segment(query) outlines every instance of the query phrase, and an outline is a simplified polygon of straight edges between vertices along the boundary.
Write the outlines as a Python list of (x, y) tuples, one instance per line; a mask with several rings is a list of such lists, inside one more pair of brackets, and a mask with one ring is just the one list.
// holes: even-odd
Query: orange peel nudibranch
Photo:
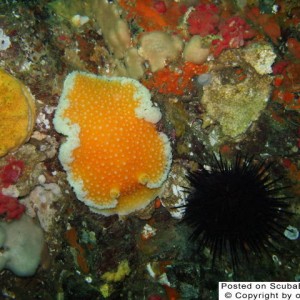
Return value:
[(110, 195), (112, 199), (116, 199), (120, 196), (120, 192), (119, 189), (115, 188), (112, 188), (110, 191)]
[(54, 123), (56, 130), (67, 137), (66, 141), (60, 146), (59, 159), (67, 174), (67, 179), (74, 190), (77, 198), (89, 206), (92, 211), (106, 215), (116, 214), (125, 215), (145, 207), (161, 193), (162, 185), (166, 179), (169, 172), (172, 158), (170, 142), (165, 134), (157, 131), (156, 124), (162, 116), (160, 110), (151, 101), (150, 92), (136, 80), (123, 77), (114, 77), (98, 76), (82, 72), (73, 72), (66, 77), (64, 88), (55, 114)]
[(138, 182), (142, 184), (142, 185), (146, 185), (149, 181), (150, 180), (148, 175), (144, 173), (143, 173), (141, 174), (140, 174), (138, 178)]

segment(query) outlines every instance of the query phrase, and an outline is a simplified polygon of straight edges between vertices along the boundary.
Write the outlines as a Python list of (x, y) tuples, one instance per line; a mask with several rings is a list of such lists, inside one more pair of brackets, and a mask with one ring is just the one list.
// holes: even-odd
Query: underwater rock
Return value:
[(186, 197), (188, 196), (185, 190), (185, 188), (189, 186), (189, 183), (186, 176), (187, 172), (186, 168), (183, 168), (182, 163), (176, 160), (173, 164), (167, 181), (164, 186), (164, 191), (161, 197), (161, 202), (164, 207), (168, 210), (172, 217), (176, 219), (180, 219), (183, 217), (185, 209), (183, 206), (186, 204)]
[(9, 48), (11, 45), (10, 37), (5, 35), (5, 34), (1, 28), (0, 29), (0, 51), (3, 51)]
[(57, 0), (50, 3), (50, 7), (58, 14), (66, 18), (71, 22), (73, 21), (74, 15), (85, 15), (85, 17), (92, 18), (95, 20), (95, 26), (102, 34), (110, 51), (113, 53), (116, 58), (123, 58), (125, 51), (131, 46), (131, 38), (129, 28), (126, 22), (122, 19), (119, 6), (115, 3), (111, 1), (101, 0), (89, 0), (84, 2), (78, 1), (75, 2), (71, 0)]
[[(31, 192), (29, 196), (21, 200), (20, 202), (27, 207), (27, 214), (33, 217), (37, 216), (39, 220), (41, 227), (47, 232), (49, 232), (52, 224), (54, 222), (57, 210), (52, 205), (59, 200), (62, 196), (61, 190), (59, 186), (55, 183), (41, 183), (41, 185), (34, 188)], [(39, 180), (43, 181), (43, 175), (41, 175)]]
[[(224, 52), (221, 56), (228, 66), (229, 62), (232, 66), (213, 72), (212, 83), (203, 87), (204, 93), (201, 103), (205, 111), (201, 116), (204, 128), (212, 124), (218, 124), (221, 128), (223, 135), (231, 138), (236, 139), (246, 131), (254, 121), (258, 120), (261, 113), (265, 108), (270, 95), (272, 78), (267, 75), (261, 75), (255, 72), (254, 69), (248, 67), (246, 63), (241, 58), (237, 49)], [(242, 74), (233, 79), (237, 72), (242, 72)]]
[(246, 61), (255, 69), (257, 73), (261, 75), (268, 74), (272, 73), (272, 66), (276, 58), (276, 55), (272, 47), (269, 43), (263, 42), (260, 43), (255, 43), (251, 44), (244, 49), (243, 54), (245, 61)]

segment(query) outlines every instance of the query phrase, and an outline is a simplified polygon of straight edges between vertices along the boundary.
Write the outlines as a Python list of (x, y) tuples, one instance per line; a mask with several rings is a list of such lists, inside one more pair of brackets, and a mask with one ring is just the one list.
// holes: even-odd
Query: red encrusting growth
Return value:
[(294, 63), (288, 60), (277, 61), (272, 67), (273, 73), (275, 76), (273, 81), (274, 89), (272, 93), (272, 100), (282, 104), (285, 109), (294, 110), (300, 110), (300, 97), (298, 96), (298, 92), (300, 88), (300, 67), (299, 63)]
[(186, 62), (181, 68), (177, 68), (176, 70), (172, 70), (168, 67), (165, 68), (154, 73), (150, 79), (144, 81), (143, 83), (147, 88), (152, 89), (152, 88), (157, 89), (158, 92), (165, 94), (183, 95), (192, 85), (192, 78), (197, 75), (205, 73), (209, 70), (207, 65), (202, 65), (194, 64), (190, 62)]
[(8, 220), (19, 219), (24, 212), (25, 210), (25, 206), (19, 203), (18, 199), (17, 199), (13, 197), (4, 195), (1, 192), (0, 195), (0, 215), (5, 215), (5, 219)]
[(0, 178), (1, 184), (3, 187), (7, 187), (12, 184), (15, 184), (19, 178), (22, 174), (25, 166), (24, 162), (20, 160), (10, 160), (8, 164), (0, 168)]
[(300, 59), (300, 42), (296, 39), (291, 37), (291, 38), (288, 39), (287, 44), (289, 52), (297, 59)]
[(264, 34), (268, 36), (276, 45), (281, 35), (281, 29), (279, 25), (277, 20), (276, 15), (264, 14), (261, 13), (259, 8), (258, 7), (254, 7), (248, 11), (246, 15), (254, 24), (258, 25), (258, 26), (263, 33)]
[(232, 49), (239, 48), (246, 45), (247, 41), (255, 37), (255, 31), (247, 24), (245, 20), (237, 16), (235, 16), (228, 19), (220, 25), (220, 31), (221, 39), (217, 39), (212, 42), (213, 48), (213, 52), (214, 56), (219, 56), (223, 50), (228, 49)]
[(288, 66), (289, 63), (290, 62), (282, 60), (284, 61), (279, 61), (275, 63), (272, 67), (273, 74), (276, 75), (283, 74), (285, 71), (287, 66)]
[(195, 35), (206, 36), (210, 34), (217, 34), (218, 30), (219, 20), (220, 22), (219, 15), (219, 10), (217, 6), (213, 4), (200, 4), (195, 7), (194, 11), (192, 11), (188, 19), (188, 26), (189, 24), (188, 30), (190, 34)]
[(154, 1), (153, 7), (157, 12), (161, 14), (166, 13), (167, 9), (166, 5), (164, 1)]
[[(22, 174), (25, 166), (23, 161), (19, 160), (9, 160), (7, 165), (0, 167), (0, 188), (6, 188), (13, 184), (17, 182), (19, 178)], [(0, 215), (5, 217), (6, 221), (7, 220), (19, 219), (25, 210), (25, 206), (19, 203), (18, 199), (14, 197), (5, 195), (4, 195), (1, 190), (0, 195)]]

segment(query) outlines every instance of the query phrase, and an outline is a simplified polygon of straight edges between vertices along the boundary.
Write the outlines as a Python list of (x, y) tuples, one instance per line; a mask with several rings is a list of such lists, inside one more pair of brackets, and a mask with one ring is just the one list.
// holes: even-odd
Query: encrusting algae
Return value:
[(100, 76), (79, 72), (73, 72), (66, 78), (63, 91), (54, 120), (54, 124), (57, 131), (67, 136), (67, 140), (60, 148), (59, 158), (67, 173), (68, 179), (78, 198), (90, 207), (94, 211), (106, 215), (114, 214), (125, 215), (146, 206), (159, 195), (162, 184), (166, 178), (170, 168), (171, 160), (171, 149), (168, 138), (162, 133), (157, 132), (155, 124), (160, 120), (161, 116), (159, 109), (153, 106), (148, 90), (135, 80), (122, 77), (110, 77)]
[(0, 157), (5, 155), (9, 152), (15, 150), (28, 140), (32, 132), (35, 122), (35, 115), (36, 111), (34, 98), (31, 94), (29, 89), (25, 85), (15, 78), (4, 71), (0, 69), (0, 107), (1, 111), (0, 128), (0, 138), (1, 142), (0, 147)]
[(120, 262), (116, 271), (109, 271), (105, 273), (101, 276), (101, 278), (108, 282), (116, 282), (121, 281), (128, 275), (129, 275), (131, 270), (130, 269), (129, 264), (127, 259), (124, 260)]

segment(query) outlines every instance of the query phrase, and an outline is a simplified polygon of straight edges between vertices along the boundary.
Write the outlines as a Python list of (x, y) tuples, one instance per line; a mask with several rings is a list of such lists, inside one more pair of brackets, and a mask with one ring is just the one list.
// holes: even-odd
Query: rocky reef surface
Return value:
[[(300, 139), (299, 120), (300, 92), (300, 7), (297, 1), (216, 1), (207, 1), (203, 4), (190, 0), (179, 1), (129, 0), (110, 1), (103, 0), (72, 1), (68, 0), (0, 1), (0, 69), (16, 79), (35, 101), (26, 104), (34, 113), (21, 112), (26, 121), (25, 135), (18, 141), (19, 126), (14, 127), (16, 135), (9, 134), (14, 146), (1, 152), (0, 163), (0, 257), (7, 257), (7, 244), (15, 243), (16, 249), (20, 249), (21, 238), (5, 236), (10, 224), (21, 224), (25, 213), (33, 224), (22, 229), (36, 243), (37, 259), (33, 260), (28, 273), (16, 272), (6, 264), (0, 264), (0, 298), (11, 299), (218, 299), (218, 281), (300, 281), (299, 246), (297, 231), (300, 226), (300, 161), (299, 157)], [(168, 136), (172, 149), (172, 166), (160, 197), (141, 210), (125, 216), (105, 216), (91, 212), (87, 206), (77, 199), (58, 157), (59, 149), (66, 139), (54, 129), (53, 120), (66, 76), (73, 71), (82, 71), (104, 76), (122, 76), (138, 80), (150, 91), (152, 100), (163, 114), (156, 128)], [(251, 264), (235, 273), (226, 256), (212, 268), (210, 252), (206, 249), (199, 251), (197, 245), (189, 240), (190, 228), (180, 221), (184, 213), (188, 172), (196, 170), (202, 164), (210, 167), (213, 152), (229, 160), (235, 157), (237, 151), (273, 163), (270, 172), (273, 178), (283, 177), (281, 184), (290, 187), (285, 194), (290, 197), (290, 230), (277, 249), (270, 249), (270, 256), (260, 260), (251, 256)], [(0, 129), (18, 122), (18, 114), (11, 114), (7, 120), (0, 108)], [(4, 75), (5, 84), (0, 82), (0, 88), (8, 86)], [(37, 241), (31, 236), (35, 233), (40, 237)], [(2, 88), (0, 97), (8, 92)], [(8, 103), (2, 97), (0, 105)]]

